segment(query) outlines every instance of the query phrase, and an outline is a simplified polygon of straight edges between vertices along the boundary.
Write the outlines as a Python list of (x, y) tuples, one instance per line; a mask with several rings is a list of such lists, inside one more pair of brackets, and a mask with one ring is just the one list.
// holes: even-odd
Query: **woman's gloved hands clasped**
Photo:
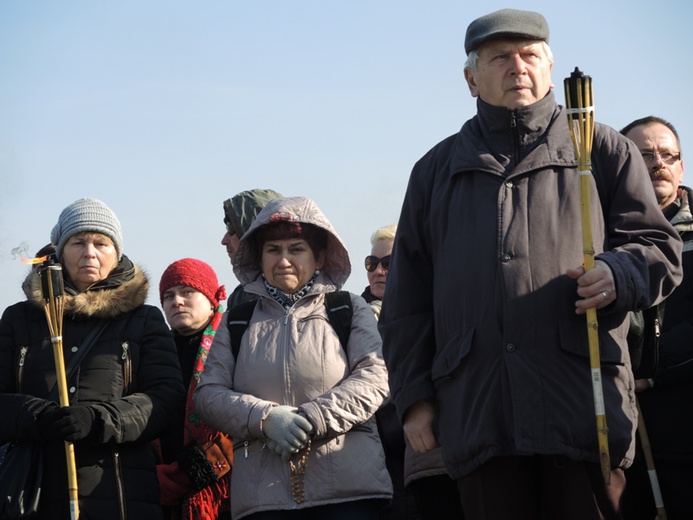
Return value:
[(39, 414), (38, 421), (38, 425), (41, 437), (46, 441), (61, 440), (71, 442), (75, 442), (89, 438), (95, 431), (94, 425), (95, 421), (95, 413), (91, 407), (84, 405), (73, 405), (65, 407), (61, 407), (56, 404), (48, 407)]
[(297, 452), (305, 447), (314, 429), (312, 425), (303, 415), (299, 414), (299, 410), (293, 406), (279, 406), (273, 407), (262, 423), (262, 430), (269, 442), (267, 444), (269, 448), (280, 454), (285, 461), (288, 461), (292, 454)]

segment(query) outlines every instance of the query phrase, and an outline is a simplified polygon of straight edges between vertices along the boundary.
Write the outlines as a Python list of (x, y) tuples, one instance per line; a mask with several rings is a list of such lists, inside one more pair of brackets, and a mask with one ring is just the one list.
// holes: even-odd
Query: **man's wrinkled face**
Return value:
[(634, 127), (625, 135), (634, 142), (643, 156), (660, 208), (664, 209), (677, 198), (679, 186), (683, 179), (684, 165), (676, 137), (672, 131), (661, 123), (654, 123)]
[(513, 109), (530, 105), (544, 98), (552, 87), (551, 78), (552, 62), (546, 51), (546, 46), (542, 41), (532, 40), (492, 40), (479, 46), (475, 72), (467, 67), (464, 72), (472, 96), (481, 98), (485, 102), (491, 105)]

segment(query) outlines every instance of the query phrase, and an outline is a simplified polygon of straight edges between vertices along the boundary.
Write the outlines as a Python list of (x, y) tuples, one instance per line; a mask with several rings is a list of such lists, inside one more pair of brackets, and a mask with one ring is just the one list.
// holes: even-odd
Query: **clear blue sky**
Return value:
[(684, 157), (693, 137), (692, 87), (693, 1), (600, 0), (543, 2), (434, 0), (265, 1), (90, 1), (0, 0), (0, 310), (24, 297), (19, 287), (27, 271), (18, 256), (29, 256), (49, 241), (49, 233), (62, 209), (80, 196), (100, 197), (118, 213), (124, 229), (125, 253), (149, 273), (152, 287), (149, 302), (158, 305), (158, 281), (167, 264), (189, 255), (209, 262), (230, 290), (237, 284), (221, 244), (223, 200), (243, 190), (259, 187), (313, 198), (331, 220), (351, 252), (353, 272), (345, 288), (360, 293), (367, 282), (361, 259), (368, 253), (370, 232), (383, 225), (396, 222), (412, 165), (434, 144), (456, 131), (476, 110), (463, 78), (464, 32), (472, 18), (506, 6), (541, 11), (550, 24), (557, 98), (563, 103), (563, 79), (577, 66), (593, 77), (597, 119), (618, 129), (637, 117), (654, 114), (671, 120), (681, 132)]

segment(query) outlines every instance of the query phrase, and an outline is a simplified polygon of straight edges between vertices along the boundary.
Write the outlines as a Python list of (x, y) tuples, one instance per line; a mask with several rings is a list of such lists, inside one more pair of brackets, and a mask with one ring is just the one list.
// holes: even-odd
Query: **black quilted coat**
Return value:
[[(71, 403), (89, 404), (95, 408), (97, 438), (74, 443), (78, 475), (80, 520), (140, 519), (155, 520), (163, 517), (160, 507), (155, 455), (150, 442), (170, 427), (177, 413), (181, 413), (185, 393), (180, 374), (175, 346), (161, 312), (157, 308), (144, 304), (148, 289), (147, 277), (124, 256), (119, 265), (107, 278), (79, 295), (66, 283), (63, 347), (66, 364), (93, 327), (104, 319), (110, 322), (68, 383)], [(0, 423), (0, 442), (29, 438), (40, 440), (36, 417), (48, 404), (47, 397), (56, 380), (53, 352), (44, 311), (41, 305), (39, 276), (33, 271), (23, 284), (28, 300), (8, 307), (0, 319), (0, 407), (3, 419)], [(39, 518), (57, 520), (69, 517), (65, 454), (64, 445), (60, 442), (44, 444), (44, 474)]]

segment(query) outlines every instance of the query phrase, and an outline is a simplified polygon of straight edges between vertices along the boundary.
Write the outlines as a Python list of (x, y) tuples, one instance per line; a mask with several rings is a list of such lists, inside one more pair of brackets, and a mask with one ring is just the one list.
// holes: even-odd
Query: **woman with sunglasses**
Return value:
[[(394, 493), (391, 505), (381, 511), (380, 520), (429, 520), (464, 519), (456, 484), (447, 474), (442, 459), (440, 447), (424, 454), (418, 453), (405, 444), (405, 436), (393, 403), (389, 402), (376, 413), (376, 420), (386, 456), (386, 463), (393, 482)], [(371, 237), (371, 254), (364, 259), (369, 284), (361, 295), (371, 306), (376, 318), (379, 318), (397, 226), (389, 225), (377, 229)]]
[(362, 297), (370, 304), (377, 320), (379, 316), (383, 298), (388, 268), (395, 237), (396, 225), (389, 225), (380, 228), (374, 232), (371, 238), (371, 255), (367, 256), (365, 260), (365, 266), (369, 283), (362, 295)]

